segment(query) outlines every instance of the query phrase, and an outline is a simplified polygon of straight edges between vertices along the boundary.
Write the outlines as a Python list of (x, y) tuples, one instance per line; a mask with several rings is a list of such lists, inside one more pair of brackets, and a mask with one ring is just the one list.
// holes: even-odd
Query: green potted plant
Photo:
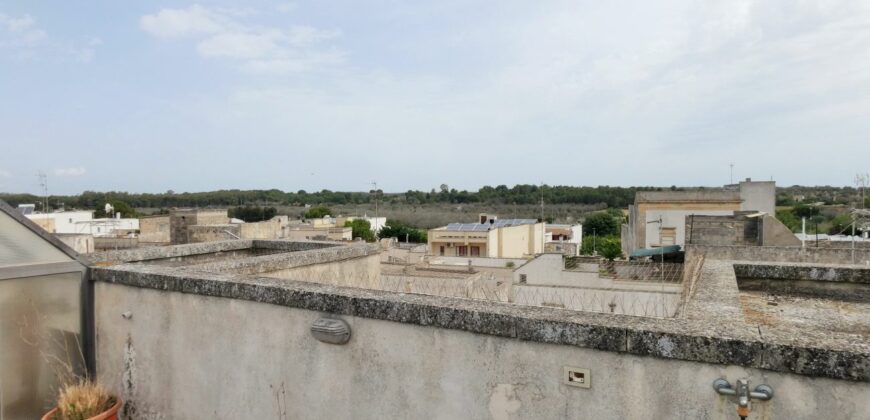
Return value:
[(119, 412), (123, 404), (121, 399), (112, 395), (101, 385), (89, 380), (79, 380), (79, 381), (67, 384), (61, 387), (58, 398), (57, 406), (43, 416), (41, 420), (117, 420)]

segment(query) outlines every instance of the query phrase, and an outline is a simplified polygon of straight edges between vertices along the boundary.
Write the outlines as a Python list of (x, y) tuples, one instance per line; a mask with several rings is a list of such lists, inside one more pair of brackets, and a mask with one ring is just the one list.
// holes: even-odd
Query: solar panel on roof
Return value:
[(533, 219), (500, 219), (502, 220), (497, 220), (492, 223), (486, 223), (482, 224), (476, 223), (472, 223), (468, 224), (464, 223), (451, 223), (446, 226), (446, 230), (451, 231), (486, 231), (495, 228), (507, 227), (531, 224), (537, 223), (537, 220)]

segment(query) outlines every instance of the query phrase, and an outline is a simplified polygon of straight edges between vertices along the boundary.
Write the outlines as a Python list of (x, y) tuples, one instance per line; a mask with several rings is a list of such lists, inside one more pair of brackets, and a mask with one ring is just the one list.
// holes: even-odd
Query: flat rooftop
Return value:
[(498, 219), (491, 223), (451, 223), (444, 227), (438, 229), (449, 231), (487, 231), (499, 228), (535, 224), (539, 222), (535, 219)]

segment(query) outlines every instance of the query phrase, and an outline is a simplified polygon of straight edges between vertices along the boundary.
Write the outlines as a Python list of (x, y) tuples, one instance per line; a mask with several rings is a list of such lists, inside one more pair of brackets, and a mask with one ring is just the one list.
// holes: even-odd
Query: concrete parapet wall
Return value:
[(95, 251), (95, 238), (89, 234), (55, 234), (58, 239), (80, 254), (88, 254)]
[[(449, 329), (454, 329), (489, 335), (670, 359), (739, 366), (812, 376), (870, 382), (870, 350), (865, 343), (832, 340), (823, 348), (818, 340), (804, 342), (793, 337), (778, 338), (767, 333), (762, 340), (755, 326), (743, 324), (734, 319), (704, 317), (699, 319), (652, 319), (618, 315), (577, 312), (546, 308), (520, 306), (489, 301), (394, 293), (261, 277), (247, 277), (226, 273), (209, 273), (198, 270), (181, 270), (158, 266), (121, 265), (112, 267), (93, 267), (91, 273), (93, 280), (138, 288), (156, 289), (161, 293), (171, 292), (257, 302), (302, 309)], [(711, 304), (703, 303), (707, 311), (714, 309)], [(711, 299), (715, 299), (716, 291), (711, 290)]]
[[(672, 418), (722, 420), (736, 418), (735, 401), (715, 393), (711, 386), (713, 379), (751, 377), (752, 384), (769, 383), (776, 392), (771, 402), (753, 402), (751, 419), (813, 419), (821, 413), (829, 420), (860, 418), (870, 411), (870, 383), (808, 377), (759, 369), (752, 354), (763, 350), (732, 335), (730, 339), (654, 332), (652, 323), (634, 322), (626, 316), (567, 316), (568, 312), (543, 308), (522, 311), (460, 299), (404, 296), (305, 283), (260, 279), (247, 283), (232, 282), (230, 277), (174, 280), (156, 268), (152, 274), (98, 268), (95, 288), (98, 380), (126, 401), (125, 419), (178, 418), (275, 418), (278, 411), (290, 418), (562, 419), (573, 418), (621, 419)], [(346, 345), (325, 344), (311, 337), (310, 325), (321, 316), (342, 317), (353, 330)], [(590, 369), (591, 388), (583, 389), (561, 383), (565, 366)], [(769, 363), (783, 360), (770, 356)]]
[(222, 225), (193, 225), (187, 226), (188, 242), (191, 243), (219, 241), (238, 239), (254, 239), (252, 238), (242, 238), (240, 225), (234, 224), (224, 224)]
[(139, 243), (138, 238), (126, 238), (104, 237), (94, 237), (94, 250), (105, 250), (128, 249), (137, 247)]
[(431, 265), (439, 265), (466, 266), (470, 260), (472, 266), (482, 267), (505, 268), (509, 263), (513, 263), (514, 267), (519, 267), (529, 261), (529, 259), (523, 258), (495, 258), (473, 257), (458, 257), (436, 256), (432, 256), (428, 258)]
[[(696, 245), (692, 244), (686, 246), (687, 253), (696, 253), (705, 255), (707, 260), (756, 261), (809, 263), (830, 264), (853, 264), (853, 251), (849, 249), (836, 248), (788, 247), (748, 246), (724, 246)], [(854, 264), (865, 265), (870, 265), (870, 249), (860, 249), (856, 248), (854, 252)]]

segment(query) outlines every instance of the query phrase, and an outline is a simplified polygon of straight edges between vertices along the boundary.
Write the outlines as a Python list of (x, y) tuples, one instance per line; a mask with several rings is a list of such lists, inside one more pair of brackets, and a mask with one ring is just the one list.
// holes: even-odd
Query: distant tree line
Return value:
[[(105, 192), (86, 191), (78, 195), (58, 196), (49, 196), (50, 208), (58, 208), (62, 205), (69, 208), (84, 208), (95, 209), (113, 201), (122, 201), (135, 208), (212, 207), (229, 207), (251, 205), (310, 205), (314, 206), (370, 203), (377, 199), (384, 203), (404, 203), (413, 204), (450, 203), (535, 204), (540, 202), (543, 188), (539, 185), (485, 186), (476, 191), (456, 190), (442, 184), (438, 190), (433, 189), (428, 192), (413, 189), (403, 193), (385, 193), (381, 190), (364, 192), (338, 192), (327, 190), (312, 193), (301, 190), (294, 192), (285, 192), (277, 189), (263, 190), (225, 190), (189, 193), (177, 193), (171, 190), (164, 193), (133, 193), (113, 191)], [(550, 186), (544, 185), (542, 198), (549, 204), (605, 204), (609, 207), (624, 207), (633, 202), (635, 191), (657, 189), (650, 187), (594, 187)], [(42, 198), (33, 194), (0, 194), (0, 198), (13, 205), (24, 203), (39, 203)]]
[(229, 217), (240, 219), (246, 222), (257, 222), (271, 219), (277, 215), (277, 209), (274, 207), (252, 206), (245, 205), (247, 206), (241, 206), (230, 208), (228, 212)]
[[(604, 205), (609, 208), (624, 208), (633, 203), (636, 191), (675, 190), (685, 190), (676, 186), (666, 187), (559, 186), (522, 184), (511, 187), (504, 185), (482, 187), (476, 191), (458, 190), (443, 184), (429, 191), (411, 190), (401, 193), (385, 193), (379, 189), (366, 192), (342, 192), (327, 190), (312, 192), (305, 191), (287, 192), (276, 189), (260, 190), (222, 190), (206, 192), (178, 193), (171, 190), (161, 193), (133, 193), (112, 191), (104, 192), (86, 191), (78, 195), (50, 196), (48, 201), (51, 210), (64, 206), (68, 208), (93, 209), (102, 208), (105, 203), (123, 202), (134, 208), (165, 209), (175, 207), (209, 207), (270, 206), (282, 205), (291, 206), (321, 206), (371, 203), (377, 200), (384, 204), (400, 204), (421, 205), (441, 203), (455, 204), (476, 203), (509, 205), (514, 204), (538, 204), (542, 198), (549, 204), (565, 204)], [(777, 205), (789, 206), (801, 203), (848, 204), (860, 204), (860, 192), (854, 187), (812, 187), (792, 186), (777, 188)], [(0, 198), (12, 205), (24, 203), (41, 203), (42, 198), (32, 194), (0, 194)], [(870, 196), (866, 200), (870, 207)]]

